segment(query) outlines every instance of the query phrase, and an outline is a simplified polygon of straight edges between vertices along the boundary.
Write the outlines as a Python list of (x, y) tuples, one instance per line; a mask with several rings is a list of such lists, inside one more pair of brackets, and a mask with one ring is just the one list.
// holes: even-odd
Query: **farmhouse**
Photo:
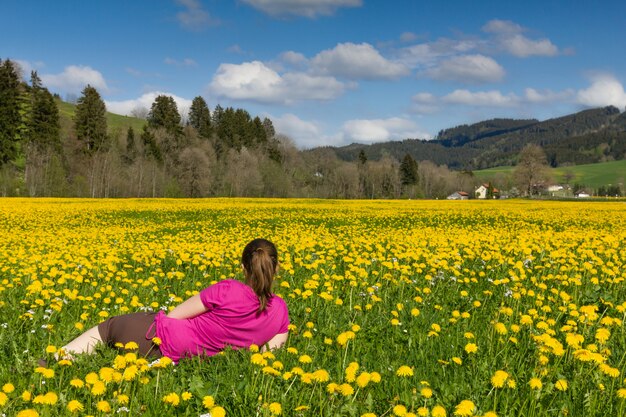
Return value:
[(483, 199), (492, 198), (496, 199), (499, 198), (500, 191), (489, 183), (485, 183), (487, 184), (483, 184), (475, 190), (475, 195), (477, 199)]
[(461, 191), (457, 191), (447, 197), (448, 200), (467, 200), (469, 199), (469, 195), (467, 192)]

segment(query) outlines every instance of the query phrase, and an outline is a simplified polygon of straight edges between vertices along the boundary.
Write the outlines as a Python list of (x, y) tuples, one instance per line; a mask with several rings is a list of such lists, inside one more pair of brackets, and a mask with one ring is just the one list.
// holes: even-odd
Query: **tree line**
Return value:
[[(0, 60), (0, 196), (135, 197), (210, 197), (214, 196), (267, 197), (371, 198), (444, 198), (455, 191), (465, 191), (472, 197), (479, 182), (470, 171), (455, 171), (427, 160), (417, 160), (407, 151), (403, 155), (385, 154), (374, 161), (362, 148), (353, 160), (344, 160), (331, 148), (320, 148), (310, 151), (299, 151), (288, 136), (277, 134), (270, 118), (253, 117), (245, 110), (217, 105), (211, 110), (202, 96), (195, 97), (184, 122), (173, 98), (166, 95), (156, 96), (141, 128), (108, 126), (106, 106), (96, 88), (87, 85), (77, 100), (73, 117), (61, 116), (59, 112), (60, 99), (45, 88), (36, 72), (31, 72), (29, 82), (24, 81), (19, 67), (10, 60)], [(545, 177), (519, 175), (512, 179), (524, 195), (531, 195), (548, 182)], [(546, 165), (545, 153), (540, 153), (540, 165)], [(530, 173), (544, 172), (531, 164)]]

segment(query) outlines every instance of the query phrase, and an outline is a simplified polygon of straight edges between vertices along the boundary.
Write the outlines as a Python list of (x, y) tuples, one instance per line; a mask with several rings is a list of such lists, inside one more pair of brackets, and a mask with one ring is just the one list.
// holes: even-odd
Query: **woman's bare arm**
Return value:
[(208, 310), (201, 301), (200, 294), (196, 294), (179, 305), (166, 315), (171, 318), (182, 319), (191, 318), (200, 315)]
[(265, 345), (263, 347), (262, 351), (265, 351), (266, 346), (271, 350), (282, 347), (286, 342), (288, 337), (288, 332), (284, 333), (281, 333), (276, 335)]

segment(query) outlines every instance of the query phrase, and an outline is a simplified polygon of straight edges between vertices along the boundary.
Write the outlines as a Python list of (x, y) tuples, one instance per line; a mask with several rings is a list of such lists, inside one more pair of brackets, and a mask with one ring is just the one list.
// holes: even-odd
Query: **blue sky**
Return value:
[(247, 109), (253, 116), (271, 117), (279, 133), (289, 136), (300, 147), (434, 137), (440, 129), (496, 117), (547, 119), (591, 107), (610, 105), (626, 108), (626, 2), (609, 0), (598, 4), (579, 1), (534, 1), (302, 0), (194, 0), (24, 1), (4, 0), (0, 5), (0, 58), (18, 61), (26, 74), (36, 69), (46, 86), (63, 97), (78, 95), (87, 82), (98, 89), (111, 112), (127, 114), (149, 108), (157, 94), (173, 95), (183, 113), (195, 96), (202, 95), (211, 109), (217, 104)]

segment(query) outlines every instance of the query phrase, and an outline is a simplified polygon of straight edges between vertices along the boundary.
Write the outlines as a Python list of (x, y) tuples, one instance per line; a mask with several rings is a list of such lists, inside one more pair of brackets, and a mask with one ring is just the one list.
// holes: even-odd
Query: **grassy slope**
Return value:
[[(119, 132), (125, 132), (131, 126), (137, 133), (141, 131), (146, 121), (142, 119), (119, 115), (111, 113), (107, 113), (107, 122), (109, 133), (116, 134)], [(61, 119), (62, 130), (71, 128), (76, 106), (73, 104), (61, 101), (57, 101), (58, 106)]]
[[(577, 183), (582, 184), (596, 188), (601, 186), (622, 184), (620, 185), (626, 185), (626, 160), (621, 160), (602, 163), (582, 165), (558, 168), (550, 169), (555, 182), (565, 182), (564, 176), (568, 171), (575, 175), (571, 183)], [(473, 172), (479, 178), (487, 178), (501, 173), (506, 174), (512, 174), (514, 167), (497, 167)]]

